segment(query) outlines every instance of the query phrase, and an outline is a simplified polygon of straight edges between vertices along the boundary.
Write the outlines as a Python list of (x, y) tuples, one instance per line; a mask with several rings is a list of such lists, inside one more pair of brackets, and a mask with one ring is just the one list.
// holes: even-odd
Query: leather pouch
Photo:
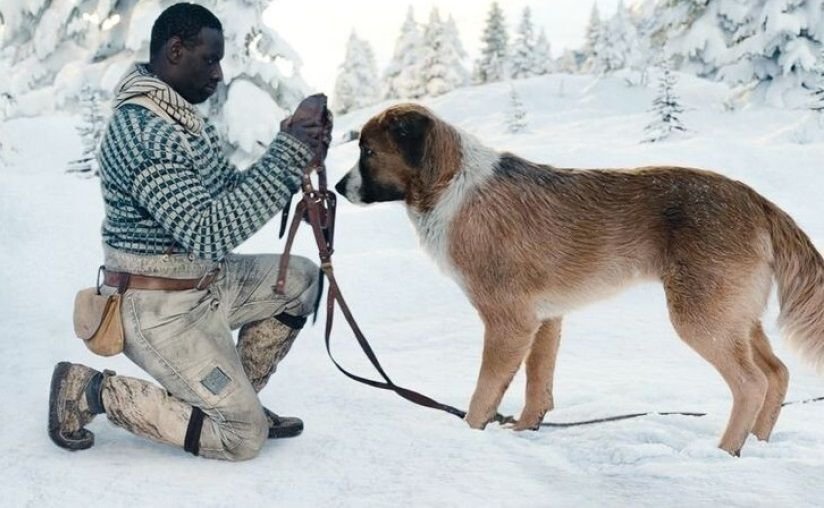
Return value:
[(122, 352), (124, 347), (124, 332), (121, 313), (122, 294), (118, 293), (107, 296), (99, 294), (97, 288), (87, 288), (78, 292), (75, 298), (73, 319), (75, 332), (78, 338), (82, 339), (87, 347), (96, 354), (103, 356), (112, 356)]

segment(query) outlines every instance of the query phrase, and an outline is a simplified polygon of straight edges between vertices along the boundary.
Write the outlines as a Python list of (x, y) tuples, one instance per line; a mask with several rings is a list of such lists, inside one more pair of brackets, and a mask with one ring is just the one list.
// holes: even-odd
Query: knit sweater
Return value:
[(289, 202), (290, 196), (299, 189), (303, 169), (312, 157), (311, 150), (293, 137), (281, 131), (261, 159), (242, 172), (230, 164), (222, 150), (216, 128), (207, 121), (199, 135), (160, 117), (142, 106), (127, 104), (116, 109), (104, 136), (98, 156), (105, 214), (102, 230), (103, 241), (111, 247), (139, 254), (190, 253), (199, 258), (218, 261), (255, 233)]

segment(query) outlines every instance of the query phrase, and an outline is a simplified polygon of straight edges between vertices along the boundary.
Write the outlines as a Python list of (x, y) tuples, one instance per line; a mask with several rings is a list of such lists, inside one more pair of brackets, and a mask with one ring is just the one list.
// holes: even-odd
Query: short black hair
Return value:
[(176, 36), (181, 38), (184, 43), (193, 44), (200, 31), (204, 28), (210, 28), (222, 31), (222, 25), (215, 15), (205, 7), (191, 3), (177, 3), (164, 10), (155, 21), (151, 32), (150, 55), (153, 60), (166, 42)]

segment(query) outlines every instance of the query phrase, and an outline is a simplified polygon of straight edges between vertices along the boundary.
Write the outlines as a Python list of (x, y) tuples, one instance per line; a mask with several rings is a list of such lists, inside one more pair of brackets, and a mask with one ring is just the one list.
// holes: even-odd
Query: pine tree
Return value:
[(497, 2), (492, 2), (482, 37), (481, 57), (475, 63), (474, 78), (477, 83), (488, 83), (502, 80), (506, 75), (506, 70), (508, 63), (508, 35), (503, 14)]
[(812, 91), (812, 99), (810, 107), (811, 110), (820, 115), (820, 118), (824, 118), (824, 45), (820, 52), (818, 61), (815, 68), (815, 73), (817, 74), (818, 78), (817, 82)]
[(585, 44), (581, 51), (584, 55), (585, 61), (584, 67), (588, 70), (594, 68), (598, 57), (598, 53), (601, 49), (600, 42), (602, 38), (602, 25), (598, 8), (597, 2), (593, 2), (593, 6), (591, 12), (585, 35)]
[[(81, 88), (86, 83), (109, 92), (119, 76), (135, 61), (147, 61), (151, 21), (146, 15), (154, 16), (179, 0), (69, 0), (53, 1), (13, 1), (10, 6), (3, 5), (4, 30), (0, 30), (0, 69), (4, 61), (12, 69), (12, 73), (2, 73), (8, 91), (18, 98), (18, 110), (25, 110), (26, 114), (43, 113), (58, 109), (72, 111), (80, 109)], [(263, 22), (262, 13), (271, 0), (196, 0), (222, 20), (225, 40), (224, 84), (203, 108), (222, 131), (236, 162), (247, 161), (262, 152), (261, 143), (268, 144), (278, 130), (278, 122), (271, 120), (286, 116), (310, 90), (300, 75), (301, 60), (291, 47)], [(249, 96), (254, 97), (254, 107), (249, 107)]]
[(526, 110), (514, 86), (511, 85), (509, 106), (507, 113), (507, 128), (508, 132), (515, 134), (523, 132), (527, 128)]
[(517, 28), (515, 41), (512, 50), (510, 77), (514, 79), (518, 79), (530, 77), (536, 74), (535, 69), (535, 50), (536, 42), (530, 9), (528, 6), (524, 8), (521, 21)]
[(97, 152), (106, 127), (107, 118), (102, 109), (106, 95), (102, 90), (94, 89), (87, 84), (81, 91), (82, 120), (77, 130), (81, 137), (83, 152), (80, 158), (70, 162), (69, 172), (88, 173), (97, 177), (98, 171)]
[(652, 45), (663, 40), (665, 44), (665, 55), (674, 62), (679, 70), (712, 79), (716, 77), (720, 66), (727, 62), (730, 46), (741, 36), (740, 31), (748, 16), (750, 9), (745, 3), (737, 0), (706, 0), (685, 2), (681, 0), (664, 0), (655, 13), (657, 20), (649, 29)]
[(423, 80), (427, 95), (432, 96), (441, 95), (465, 84), (466, 80), (466, 72), (462, 65), (460, 53), (463, 49), (455, 47), (456, 36), (450, 33), (450, 26), (446, 23), (442, 22), (437, 8), (433, 8), (429, 21), (424, 30), (423, 45)]
[(637, 33), (634, 25), (631, 21), (622, 0), (619, 0), (615, 15), (606, 24), (601, 31), (596, 44), (593, 70), (597, 72), (611, 72), (621, 69), (634, 67), (638, 65), (640, 59)]
[(468, 57), (468, 55), (461, 40), (459, 31), (452, 15), (450, 14), (446, 23), (446, 31), (452, 50), (453, 57), (455, 62), (454, 66), (454, 70), (456, 74), (456, 87), (461, 87), (467, 85), (470, 80), (470, 74), (464, 64)]
[(644, 142), (657, 142), (666, 139), (674, 132), (687, 132), (680, 119), (683, 109), (674, 91), (677, 80), (677, 76), (671, 71), (669, 63), (665, 62), (662, 65), (662, 71), (659, 79), (658, 94), (654, 100), (652, 110), (656, 118), (645, 129), (646, 137)]
[(798, 99), (817, 86), (819, 78), (816, 68), (824, 39), (824, 0), (753, 0), (747, 4), (747, 9), (736, 13), (741, 24), (736, 32), (735, 41), (726, 58), (731, 63), (722, 67), (719, 72), (721, 78), (733, 84), (755, 83), (767, 102), (776, 106), (797, 105)]
[(386, 70), (384, 77), (384, 90), (382, 96), (386, 99), (415, 99), (426, 95), (422, 74), (423, 42), (420, 28), (414, 18), (413, 8), (409, 6), (406, 18), (401, 28), (401, 32), (396, 42), (393, 57)]
[(555, 66), (552, 58), (550, 45), (547, 39), (544, 29), (542, 27), (535, 45), (534, 52), (533, 73), (536, 75), (542, 75), (554, 72)]
[(333, 108), (336, 112), (342, 114), (374, 104), (378, 100), (379, 94), (377, 86), (378, 82), (373, 50), (367, 41), (359, 39), (353, 30), (348, 40), (345, 61), (339, 68), (339, 74), (336, 81)]

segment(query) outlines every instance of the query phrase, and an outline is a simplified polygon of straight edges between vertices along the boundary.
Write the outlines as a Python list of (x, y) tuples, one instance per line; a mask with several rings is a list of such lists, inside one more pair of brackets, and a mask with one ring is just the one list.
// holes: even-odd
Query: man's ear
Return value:
[(411, 166), (416, 167), (420, 167), (423, 159), (425, 149), (426, 135), (432, 124), (432, 118), (426, 115), (416, 111), (408, 111), (399, 114), (389, 121), (389, 131), (392, 138), (399, 148), (405, 161)]
[(176, 64), (180, 61), (184, 47), (183, 40), (178, 36), (172, 36), (165, 44), (164, 52), (169, 63)]

